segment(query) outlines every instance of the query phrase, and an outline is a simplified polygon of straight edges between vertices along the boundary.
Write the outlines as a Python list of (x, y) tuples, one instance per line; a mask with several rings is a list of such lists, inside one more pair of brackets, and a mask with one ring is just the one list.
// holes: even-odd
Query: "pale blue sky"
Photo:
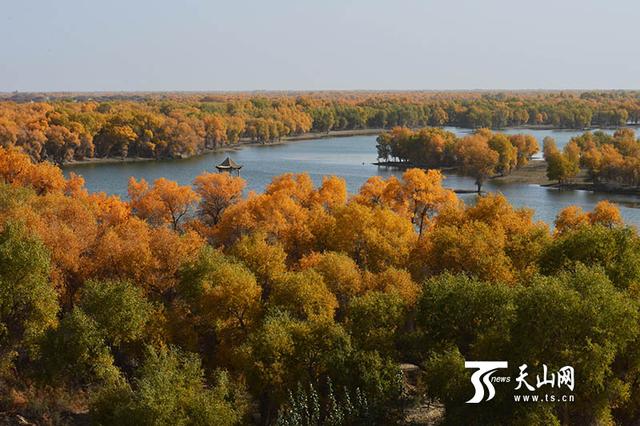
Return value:
[(327, 0), (309, 1), (299, 0), (225, 1), (199, 0), (0, 0), (0, 91), (121, 90), (391, 89), (640, 88), (640, 2), (636, 0), (510, 0), (421, 0)]

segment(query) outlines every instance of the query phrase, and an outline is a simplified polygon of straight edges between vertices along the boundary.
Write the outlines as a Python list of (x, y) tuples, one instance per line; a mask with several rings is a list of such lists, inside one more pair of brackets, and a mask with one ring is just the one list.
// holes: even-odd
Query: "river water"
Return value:
[[(190, 159), (71, 165), (64, 167), (64, 174), (74, 172), (83, 176), (89, 191), (101, 191), (126, 197), (128, 177), (143, 178), (150, 182), (163, 176), (184, 185), (190, 184), (197, 175), (206, 171), (216, 171), (215, 166), (228, 156), (243, 166), (240, 174), (247, 182), (247, 189), (262, 192), (273, 177), (286, 172), (298, 173), (307, 172), (317, 184), (326, 175), (335, 175), (344, 178), (350, 193), (355, 193), (369, 176), (375, 175), (388, 176), (403, 173), (372, 165), (376, 160), (376, 136), (354, 136), (349, 137), (318, 139), (263, 146), (243, 146), (234, 151), (210, 153)], [(502, 192), (514, 206), (534, 208), (536, 218), (551, 224), (559, 210), (570, 205), (577, 205), (589, 211), (598, 201), (606, 199), (617, 203), (626, 222), (638, 226), (640, 222), (640, 197), (628, 195), (596, 194), (586, 191), (559, 190), (532, 184), (488, 182), (482, 187), (485, 191)], [(533, 134), (542, 146), (542, 140), (546, 135), (554, 138), (561, 149), (572, 137), (583, 132), (572, 130), (507, 129), (506, 134), (524, 133)], [(445, 179), (444, 186), (459, 189), (475, 189), (473, 178), (451, 175)], [(446, 128), (459, 135), (467, 134), (471, 130), (456, 128)], [(472, 193), (459, 196), (467, 202), (472, 203), (476, 197)]]

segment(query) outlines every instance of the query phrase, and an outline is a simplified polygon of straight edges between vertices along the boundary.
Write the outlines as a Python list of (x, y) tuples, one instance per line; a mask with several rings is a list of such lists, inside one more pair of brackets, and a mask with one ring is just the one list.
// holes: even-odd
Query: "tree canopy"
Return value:
[[(36, 161), (47, 160), (60, 164), (74, 160), (109, 157), (178, 158), (191, 156), (213, 148), (249, 140), (264, 143), (306, 133), (367, 129), (391, 129), (395, 127), (456, 126), (475, 129), (530, 125), (547, 125), (556, 127), (580, 129), (587, 127), (622, 126), (640, 121), (640, 102), (636, 91), (580, 92), (522, 92), (352, 92), (199, 94), (59, 94), (26, 94), (0, 95), (0, 147), (18, 146)], [(449, 155), (447, 138), (440, 131), (425, 131), (418, 137), (424, 142), (419, 152), (412, 154), (423, 157), (428, 153), (436, 162)], [(503, 153), (501, 163), (513, 161), (511, 153)], [(503, 142), (494, 141), (492, 149), (497, 149)], [(381, 157), (386, 159), (390, 152), (382, 150)]]
[[(35, 162), (15, 148), (0, 148), (0, 367), (0, 412), (45, 424), (254, 424), (375, 425), (404, 424), (414, 411), (438, 401), (440, 420), (450, 424), (632, 424), (640, 419), (639, 327), (640, 237), (636, 229), (625, 225), (615, 204), (603, 201), (587, 213), (574, 206), (559, 211), (554, 229), (533, 219), (532, 210), (515, 208), (500, 194), (480, 195), (467, 205), (443, 187), (438, 170), (408, 169), (401, 178), (370, 178), (357, 193), (348, 195), (343, 179), (328, 176), (317, 186), (307, 174), (285, 174), (274, 179), (263, 193), (242, 194), (242, 178), (197, 176), (191, 186), (160, 179), (153, 184), (131, 181), (129, 199), (87, 192), (79, 176), (64, 177), (57, 166)], [(473, 392), (465, 360), (508, 359), (514, 376), (521, 362), (533, 369), (575, 367), (574, 403), (514, 404), (504, 386), (486, 410), (465, 403)], [(517, 165), (524, 138), (511, 139), (483, 130), (469, 137), (474, 148), (491, 150), (501, 171)]]

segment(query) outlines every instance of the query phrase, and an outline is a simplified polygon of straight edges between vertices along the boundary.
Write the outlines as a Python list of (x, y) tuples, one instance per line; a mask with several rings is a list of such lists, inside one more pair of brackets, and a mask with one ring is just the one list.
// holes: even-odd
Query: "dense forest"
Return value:
[(271, 142), (286, 137), (312, 132), (366, 129), (388, 129), (398, 126), (411, 128), (448, 125), (472, 128), (502, 128), (510, 126), (537, 125), (571, 128), (582, 128), (592, 126), (621, 126), (640, 121), (640, 96), (639, 92), (604, 92), (336, 92), (193, 94), (57, 94), (37, 95), (19, 94), (0, 96), (0, 146), (20, 146), (36, 161), (47, 160), (60, 164), (73, 160), (110, 157), (174, 158), (191, 156), (213, 148), (242, 141)]
[[(533, 220), (533, 211), (513, 208), (501, 194), (480, 195), (474, 205), (466, 205), (442, 185), (441, 173), (409, 168), (401, 179), (372, 177), (350, 198), (342, 179), (328, 176), (316, 187), (308, 176), (287, 174), (275, 178), (263, 193), (243, 196), (244, 180), (227, 174), (200, 174), (189, 187), (162, 178), (154, 182), (130, 180), (128, 200), (86, 191), (80, 176), (64, 178), (59, 168), (48, 162), (36, 163), (15, 147), (0, 149), (0, 421), (46, 424), (159, 425), (376, 425), (407, 424), (415, 407), (440, 406), (445, 424), (632, 424), (640, 421), (640, 235), (623, 224), (616, 206), (602, 201), (590, 213), (571, 206), (559, 212), (554, 229)], [(511, 384), (499, 385), (494, 399), (481, 406), (463, 403), (474, 394), (464, 360), (503, 360), (540, 370), (544, 363), (552, 372), (568, 365), (575, 367), (575, 403), (514, 404)], [(409, 381), (401, 366), (417, 365), (417, 379)]]

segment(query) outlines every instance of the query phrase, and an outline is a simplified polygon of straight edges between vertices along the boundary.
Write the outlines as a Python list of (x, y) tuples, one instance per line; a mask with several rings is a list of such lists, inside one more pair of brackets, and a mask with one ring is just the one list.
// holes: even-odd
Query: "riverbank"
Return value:
[[(81, 160), (73, 160), (66, 163), (62, 166), (71, 166), (87, 164), (94, 164), (153, 161), (160, 160), (177, 160), (187, 158), (192, 158), (212, 153), (227, 152), (233, 152), (245, 146), (274, 146), (297, 141), (304, 141), (318, 139), (377, 135), (391, 129), (375, 128), (370, 129), (336, 130), (325, 132), (311, 132), (302, 134), (286, 136), (278, 140), (270, 142), (261, 142), (247, 138), (241, 138), (237, 143), (204, 150), (191, 156), (176, 158), (161, 158), (127, 157), (89, 158)], [(555, 127), (552, 125), (523, 125), (519, 126), (514, 126), (501, 129), (493, 129), (494, 131), (517, 130), (528, 131), (547, 130), (570, 131), (575, 131), (578, 129), (560, 128)], [(609, 129), (608, 127), (583, 128), (582, 131), (593, 131), (599, 129)], [(406, 167), (400, 164), (392, 165), (399, 168)], [(470, 131), (475, 130), (470, 128), (458, 128)], [(621, 126), (615, 126), (610, 129), (619, 128)], [(634, 127), (637, 125), (629, 125), (626, 127)], [(541, 180), (536, 177), (536, 181)], [(388, 164), (379, 164), (383, 166)]]
[(287, 136), (282, 138), (282, 142), (292, 141), (328, 138), (358, 136), (377, 135), (390, 129), (374, 128), (376, 129), (363, 129), (347, 130), (343, 130), (324, 132), (316, 132), (306, 133), (299, 135)]
[(596, 193), (614, 194), (621, 195), (625, 195), (640, 196), (640, 188), (634, 187), (628, 187), (617, 185), (590, 182), (584, 181), (586, 182), (574, 182), (561, 184), (555, 183), (541, 186), (565, 190), (573, 190), (588, 191)]
[(88, 158), (81, 160), (72, 160), (63, 164), (62, 167), (90, 164), (130, 163), (163, 160), (175, 160), (192, 158), (212, 153), (229, 152), (236, 151), (246, 146), (276, 146), (291, 142), (331, 138), (378, 135), (386, 129), (358, 129), (356, 130), (344, 130), (324, 132), (313, 132), (297, 135), (285, 136), (278, 140), (270, 142), (261, 142), (246, 138), (242, 138), (235, 144), (206, 149), (192, 156), (176, 158), (168, 158), (120, 157)]
[(595, 193), (640, 196), (640, 188), (620, 186), (616, 184), (596, 183), (590, 181), (587, 171), (583, 169), (573, 178), (571, 182), (561, 184), (555, 181), (550, 181), (546, 175), (547, 163), (543, 160), (532, 160), (527, 165), (515, 170), (510, 174), (506, 176), (499, 176), (491, 178), (491, 182), (501, 182), (507, 184), (536, 184), (546, 188), (551, 188), (560, 190), (587, 191)]
[[(514, 170), (510, 174), (503, 176), (494, 176), (489, 179), (491, 182), (509, 184), (535, 184), (543, 186), (555, 184), (547, 178), (546, 174), (547, 164), (544, 160), (535, 159), (530, 161), (524, 166)], [(421, 168), (426, 168), (422, 165), (416, 165), (409, 162), (390, 162), (377, 162), (372, 164), (380, 167), (393, 168), (403, 170), (414, 167)], [(460, 168), (453, 166), (451, 167), (441, 167), (437, 169), (444, 173), (458, 173)], [(476, 191), (462, 191), (459, 193), (474, 192)]]
[[(524, 184), (553, 185), (553, 182), (548, 180), (546, 173), (547, 163), (543, 160), (535, 159), (530, 161), (524, 166), (514, 170), (510, 174), (503, 176), (496, 176), (489, 178), (493, 182), (499, 182), (507, 184), (515, 184), (513, 183)], [(409, 162), (393, 162), (377, 162), (372, 164), (379, 166), (398, 169), (402, 170), (415, 167), (422, 168), (426, 168), (422, 165), (416, 165)], [(451, 167), (441, 167), (437, 169), (444, 173), (458, 173), (458, 167), (453, 166)]]
[[(403, 171), (371, 165), (376, 156), (375, 136), (361, 136), (348, 139), (334, 139), (312, 140), (300, 143), (284, 142), (279, 147), (261, 146), (254, 144), (238, 147), (237, 152), (229, 153), (219, 152), (183, 160), (151, 161), (132, 163), (108, 164), (65, 167), (64, 172), (67, 177), (72, 172), (83, 176), (87, 189), (91, 192), (103, 192), (127, 199), (127, 186), (130, 175), (151, 182), (161, 177), (176, 181), (180, 185), (191, 185), (195, 177), (204, 172), (215, 172), (215, 166), (229, 156), (243, 166), (240, 175), (246, 182), (246, 192), (263, 193), (275, 176), (285, 173), (307, 173), (316, 185), (320, 185), (324, 176), (331, 175), (344, 178), (348, 194), (356, 194), (367, 179), (376, 175), (386, 178), (393, 176), (400, 177)], [(516, 206), (536, 209), (536, 219), (552, 224), (559, 210), (568, 205), (578, 205), (586, 211), (592, 209), (599, 201), (606, 199), (616, 202), (621, 208), (625, 219), (640, 227), (640, 197), (636, 195), (611, 195), (589, 191), (561, 190), (539, 185), (545, 183), (546, 165), (534, 159), (527, 169), (518, 171), (512, 176), (487, 180), (482, 188), (485, 192), (500, 192)], [(468, 194), (458, 193), (467, 203), (474, 203), (476, 193), (474, 179), (454, 170), (448, 170), (444, 172), (447, 177), (443, 183), (448, 188), (466, 190)], [(537, 179), (520, 177), (521, 173), (537, 175)], [(516, 180), (524, 183), (501, 183)]]
[[(562, 190), (575, 190), (588, 191), (597, 193), (640, 196), (640, 188), (626, 187), (610, 184), (597, 184), (590, 181), (586, 170), (581, 169), (578, 175), (573, 178), (572, 182), (560, 184), (547, 178), (547, 162), (541, 159), (535, 159), (530, 161), (524, 166), (514, 170), (509, 175), (491, 177), (489, 181), (506, 185), (511, 184), (519, 184), (538, 185), (546, 188), (550, 188)], [(400, 169), (405, 169), (413, 167), (420, 167), (409, 163), (399, 162), (373, 163), (381, 167), (390, 167)], [(456, 173), (458, 168), (452, 167), (440, 168), (443, 173), (450, 172)], [(455, 190), (456, 193), (473, 193), (476, 191), (468, 190)]]
[[(570, 183), (562, 184), (549, 180), (546, 175), (547, 163), (541, 159), (533, 159), (527, 165), (512, 171), (509, 175), (492, 177), (488, 181), (499, 186), (499, 190), (506, 190), (506, 185), (537, 185), (547, 188), (568, 191), (588, 191), (594, 193), (628, 195), (636, 197), (640, 196), (640, 189), (608, 184), (595, 184), (590, 181), (586, 171), (582, 171)], [(268, 143), (263, 143), (242, 138), (238, 143), (206, 150), (196, 155), (188, 157), (189, 161), (215, 153), (219, 157), (218, 162), (222, 161), (225, 152), (237, 152), (250, 147), (265, 147), (283, 145), (298, 141), (311, 141), (321, 139), (372, 135), (376, 135), (386, 130), (382, 129), (361, 129), (315, 133), (310, 133), (285, 137), (280, 140)], [(63, 167), (68, 167), (71, 171), (76, 166), (102, 164), (143, 163), (154, 162), (156, 158), (149, 158), (128, 157), (126, 158), (94, 158), (66, 163)], [(404, 162), (377, 162), (373, 165), (383, 168), (403, 170), (413, 167), (426, 168), (425, 165), (415, 164)], [(457, 167), (445, 167), (440, 169), (443, 173), (451, 176), (460, 174)], [(181, 159), (163, 159), (159, 162), (166, 164), (173, 163), (177, 166), (182, 163)], [(459, 194), (476, 192), (471, 189), (456, 189)], [(369, 149), (375, 156), (375, 146)], [(262, 150), (258, 150), (260, 158), (263, 158)], [(335, 155), (340, 156), (340, 150), (336, 149)], [(80, 167), (75, 173), (84, 173)], [(369, 143), (375, 145), (375, 141), (371, 139)], [(213, 167), (208, 164), (207, 169)]]

